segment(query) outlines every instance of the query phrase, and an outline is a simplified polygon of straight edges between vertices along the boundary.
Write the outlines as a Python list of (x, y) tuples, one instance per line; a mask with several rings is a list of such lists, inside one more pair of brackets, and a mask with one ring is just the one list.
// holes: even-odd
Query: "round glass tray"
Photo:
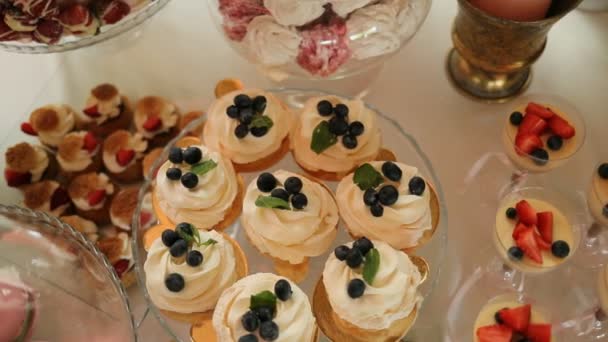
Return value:
[[(442, 217), (436, 232), (431, 241), (416, 251), (416, 255), (424, 257), (430, 266), (429, 280), (422, 285), (421, 293), (427, 301), (437, 284), (447, 248), (447, 212), (441, 185), (429, 160), (414, 138), (408, 133), (392, 118), (369, 106), (379, 114), (379, 123), (384, 140), (385, 147), (392, 148), (398, 160), (417, 167), (428, 180), (434, 184), (439, 197)], [(178, 341), (190, 341), (190, 325), (173, 320), (163, 314), (152, 302), (145, 286), (146, 278), (143, 267), (146, 257), (146, 253), (143, 247), (142, 239), (143, 233), (142, 228), (135, 219), (132, 226), (138, 228), (133, 230), (133, 246), (135, 265), (139, 284), (144, 296), (149, 304), (149, 308), (172, 337)], [(264, 257), (249, 243), (238, 221), (225, 231), (241, 245), (249, 260), (250, 274), (261, 272), (272, 272), (273, 268), (272, 261)], [(311, 260), (310, 271), (306, 279), (299, 285), (311, 299), (316, 282), (319, 278), (328, 255), (337, 245), (351, 240), (340, 222), (338, 235), (332, 247), (324, 254)], [(311, 97), (328, 94), (309, 90), (269, 90), (274, 93), (289, 105), (295, 108)], [(419, 335), (417, 330), (430, 332), (434, 329), (422, 329), (420, 325), (427, 323), (431, 325), (435, 323), (430, 312), (424, 310), (424, 305), (418, 321), (409, 334), (415, 335), (422, 340), (432, 340)], [(289, 153), (282, 161), (275, 165), (270, 169), (283, 169), (303, 173)], [(170, 143), (156, 162), (154, 169), (159, 166), (167, 159), (168, 151), (174, 143)], [(151, 190), (153, 184), (149, 181), (145, 181), (140, 191), (140, 200), (146, 192)], [(185, 129), (174, 141), (178, 139), (192, 128), (202, 123), (205, 117), (192, 123), (190, 127)], [(249, 183), (258, 173), (244, 173), (245, 185)], [(337, 182), (326, 182), (331, 189), (335, 190)], [(134, 217), (138, 217), (140, 208), (138, 207)], [(321, 341), (328, 341), (324, 337)], [(425, 320), (425, 315), (430, 318)]]

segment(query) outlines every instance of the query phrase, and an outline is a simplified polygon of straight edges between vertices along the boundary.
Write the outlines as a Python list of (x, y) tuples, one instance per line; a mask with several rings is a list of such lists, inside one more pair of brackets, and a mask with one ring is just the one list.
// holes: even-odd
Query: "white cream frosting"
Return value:
[[(372, 284), (367, 283), (363, 296), (353, 299), (347, 293), (348, 284), (353, 279), (363, 279), (362, 268), (352, 269), (343, 261), (338, 260), (333, 253), (328, 258), (323, 273), (323, 283), (327, 292), (329, 301), (334, 312), (342, 319), (360, 328), (368, 330), (382, 330), (388, 328), (394, 322), (408, 316), (423, 300), (417, 289), (421, 282), (421, 275), (417, 267), (412, 263), (407, 254), (394, 249), (384, 242), (372, 240), (374, 247), (378, 250), (380, 257), (379, 269)], [(352, 247), (352, 242), (346, 245)]]
[(401, 41), (398, 31), (399, 30), (396, 19), (397, 15), (397, 9), (392, 6), (384, 4), (378, 4), (359, 9), (352, 13), (347, 23), (347, 27), (350, 41), (349, 45), (356, 59), (365, 59), (391, 53), (397, 51), (401, 45)]
[(91, 108), (95, 106), (97, 107), (97, 113), (100, 115), (96, 117), (90, 117), (85, 115), (88, 121), (95, 121), (98, 125), (102, 124), (107, 121), (118, 116), (121, 112), (121, 108), (122, 100), (121, 95), (117, 92), (112, 98), (105, 100), (101, 100), (96, 97), (91, 93), (85, 104), (85, 108)]
[[(67, 160), (61, 156), (61, 151), (62, 148), (60, 144), (59, 151), (60, 153), (57, 153), (57, 160), (62, 169), (69, 172), (76, 172), (81, 171), (87, 168), (93, 162), (93, 158), (98, 152), (100, 148), (100, 144), (98, 143), (96, 148), (91, 154), (87, 149), (81, 148), (75, 156), (71, 160)], [(64, 137), (77, 136), (83, 141), (87, 133), (86, 131), (79, 131), (77, 132), (71, 132)]]
[(262, 252), (294, 264), (302, 263), (306, 258), (320, 255), (328, 249), (336, 237), (339, 217), (336, 203), (331, 194), (325, 187), (302, 176), (282, 170), (272, 173), (282, 185), (288, 177), (294, 176), (300, 178), (303, 184), (302, 193), (306, 195), (308, 200), (307, 206), (301, 210), (284, 210), (258, 207), (254, 204), (259, 195), (270, 195), (262, 192), (257, 188), (255, 180), (250, 183), (245, 196), (241, 221), (246, 232), (253, 244)]
[(4, 21), (7, 26), (13, 30), (19, 32), (30, 32), (34, 31), (37, 27), (36, 22), (30, 19), (22, 20), (9, 14), (4, 14)]
[(47, 145), (55, 147), (60, 143), (64, 136), (74, 128), (75, 122), (75, 115), (73, 110), (69, 106), (65, 105), (48, 105), (41, 108), (45, 108), (53, 110), (56, 112), (59, 120), (57, 127), (51, 131), (41, 131), (37, 130), (38, 137), (40, 141)]
[[(146, 287), (154, 304), (161, 309), (182, 313), (206, 312), (214, 308), (222, 292), (237, 281), (235, 250), (232, 245), (219, 232), (213, 231), (198, 230), (202, 241), (212, 239), (219, 242), (213, 245), (203, 246), (192, 245), (192, 250), (198, 250), (203, 256), (203, 261), (201, 265), (195, 267), (189, 266), (186, 262), (180, 263), (176, 262), (160, 237), (154, 241), (147, 256), (144, 266), (146, 277)], [(165, 280), (171, 273), (178, 273), (184, 278), (185, 286), (180, 292), (171, 292), (165, 285)]]
[(135, 133), (130, 136), (128, 145), (122, 148), (129, 150), (130, 149), (135, 151), (135, 156), (127, 165), (123, 166), (118, 163), (117, 156), (115, 153), (110, 153), (104, 150), (102, 156), (104, 165), (110, 172), (115, 173), (120, 173), (124, 171), (139, 160), (141, 160), (144, 156), (144, 152), (146, 151), (148, 144), (143, 135), (139, 133)]
[(406, 41), (413, 37), (418, 27), (428, 12), (430, 4), (428, 1), (416, 0), (382, 0), (381, 3), (394, 7), (397, 11), (397, 26), (400, 38), (404, 41)]
[(148, 118), (148, 113), (144, 113), (136, 111), (134, 115), (134, 121), (137, 131), (142, 134), (145, 138), (150, 139), (159, 134), (167, 132), (177, 124), (179, 117), (178, 112), (176, 106), (169, 102), (163, 100), (164, 102), (160, 111), (156, 113), (150, 113), (157, 115), (161, 120), (161, 127), (157, 130), (150, 132), (143, 128), (144, 124)]
[[(209, 108), (207, 121), (204, 127), (202, 138), (207, 146), (212, 149), (220, 152), (235, 163), (244, 164), (258, 160), (268, 156), (280, 149), (283, 141), (289, 134), (294, 121), (293, 115), (285, 105), (271, 93), (256, 89), (238, 90), (225, 95), (215, 101)], [(259, 95), (265, 96), (267, 100), (267, 106), (264, 112), (274, 123), (265, 136), (261, 137), (254, 137), (251, 133), (242, 139), (235, 137), (234, 130), (240, 121), (228, 117), (225, 110), (233, 103), (234, 97), (240, 94), (246, 94), (253, 98)]]
[(120, 259), (128, 260), (129, 261), (129, 265), (127, 269), (131, 268), (134, 264), (133, 258), (132, 255), (132, 251), (130, 237), (127, 233), (123, 232), (119, 232), (121, 233), (118, 233), (117, 238), (121, 240), (121, 252), (119, 258)]
[[(381, 147), (381, 137), (375, 112), (365, 106), (362, 100), (355, 100), (351, 101), (333, 96), (310, 98), (305, 104), (300, 115), (300, 119), (292, 133), (291, 142), (294, 156), (299, 163), (307, 169), (315, 171), (320, 170), (331, 172), (348, 172), (361, 163), (375, 159)], [(320, 100), (329, 100), (334, 106), (341, 102), (349, 107), (349, 122), (358, 121), (362, 122), (364, 126), (364, 131), (362, 135), (357, 137), (358, 143), (356, 149), (347, 149), (340, 140), (335, 144), (319, 154), (313, 151), (310, 147), (314, 130), (321, 121), (328, 120), (328, 117), (323, 117), (318, 114), (317, 105)]]
[(299, 50), (299, 46), (302, 40), (295, 29), (283, 26), (277, 23), (272, 16), (265, 15), (256, 17), (252, 20), (248, 26), (246, 35), (243, 41), (252, 57), (259, 63), (265, 66), (278, 66), (286, 64), (294, 60), (298, 54)]
[[(339, 184), (336, 193), (336, 198), (340, 209), (340, 213), (350, 231), (357, 236), (365, 236), (371, 239), (378, 239), (388, 242), (393, 248), (402, 249), (413, 247), (417, 245), (424, 232), (432, 229), (432, 215), (430, 207), (431, 191), (427, 183), (424, 193), (420, 196), (410, 194), (408, 184), (410, 179), (416, 176), (421, 177), (417, 168), (400, 163), (396, 163), (402, 171), (402, 178), (399, 184), (385, 179), (385, 184), (392, 184), (397, 188), (399, 195), (397, 202), (389, 206), (384, 206), (384, 214), (380, 217), (375, 217), (371, 214), (370, 209), (363, 201), (364, 192), (353, 181), (354, 172), (343, 178)], [(373, 167), (380, 172), (383, 162), (370, 162)]]
[(362, 8), (367, 5), (376, 1), (377, 0), (334, 0), (329, 2), (331, 3), (333, 11), (337, 13), (340, 17), (346, 18), (349, 14), (358, 9)]
[[(218, 342), (236, 342), (242, 335), (250, 334), (242, 328), (241, 318), (250, 308), (250, 297), (263, 291), (274, 291), (274, 286), (278, 280), (285, 279), (271, 273), (256, 273), (240, 280), (223, 292), (214, 312), (213, 319), (213, 326), (217, 334)], [(295, 284), (290, 281), (292, 296), (286, 301), (277, 300), (276, 316), (273, 320), (279, 328), (279, 337), (273, 342), (290, 342), (294, 341), (305, 342), (314, 342), (317, 329), (316, 322), (313, 315), (310, 303), (305, 293)]]
[(64, 23), (60, 23), (73, 34), (82, 37), (94, 35), (97, 31), (98, 27), (100, 26), (100, 22), (91, 12), (87, 12), (87, 15), (81, 23), (74, 25), (65, 25)]
[(309, 0), (305, 1), (283, 0), (264, 0), (264, 5), (279, 24), (287, 26), (300, 26), (308, 23), (320, 17), (324, 13), (326, 1), (322, 0)]
[(36, 155), (35, 160), (36, 158), (35, 167), (30, 170), (32, 183), (41, 180), (44, 173), (49, 165), (49, 158), (48, 154), (42, 147), (38, 146), (32, 146)]
[(95, 205), (91, 206), (88, 201), (88, 197), (80, 198), (72, 198), (73, 203), (74, 201), (75, 206), (82, 210), (86, 210), (87, 211), (92, 210), (96, 210), (100, 209), (104, 207), (105, 203), (108, 199), (108, 195), (114, 194), (114, 185), (110, 181), (108, 176), (103, 173), (99, 173), (98, 178), (97, 185), (98, 185), (97, 189), (101, 190), (101, 189), (105, 190), (106, 195), (102, 201)]
[[(218, 152), (213, 151), (202, 145), (196, 145), (202, 150), (203, 160), (211, 159), (217, 163), (216, 167), (199, 178), (198, 185), (192, 189), (188, 189), (181, 184), (180, 180), (169, 180), (166, 176), (167, 169), (176, 166), (168, 160), (160, 168), (156, 179), (155, 194), (162, 212), (174, 222), (189, 222), (202, 229), (211, 229), (217, 224), (224, 220), (226, 213), (230, 211), (239, 190), (237, 175), (231, 162)], [(182, 173), (190, 167), (181, 165)]]

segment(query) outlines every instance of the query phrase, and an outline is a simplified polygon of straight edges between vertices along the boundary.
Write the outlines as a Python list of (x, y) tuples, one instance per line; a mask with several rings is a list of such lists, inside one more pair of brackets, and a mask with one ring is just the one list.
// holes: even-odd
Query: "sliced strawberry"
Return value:
[(95, 137), (91, 132), (87, 132), (83, 140), (83, 148), (89, 152), (89, 153), (93, 153), (97, 147), (98, 143), (96, 138)]
[(525, 255), (532, 260), (540, 265), (543, 261), (540, 248), (536, 240), (534, 228), (529, 227), (522, 231), (516, 241), (516, 245), (521, 248)]
[(551, 324), (530, 324), (527, 330), (526, 337), (532, 342), (551, 342)]
[(88, 116), (92, 118), (96, 118), (100, 116), (101, 115), (98, 111), (98, 109), (97, 105), (95, 105), (84, 109), (83, 112)]
[(526, 225), (520, 222), (519, 221), (514, 230), (512, 236), (514, 240), (517, 240), (522, 232), (528, 228)]
[(124, 273), (128, 270), (130, 262), (126, 259), (121, 259), (119, 260), (113, 264), (113, 267), (118, 277), (121, 278)]
[(478, 328), (476, 334), (478, 338), (479, 342), (510, 342), (513, 335), (513, 331), (509, 327), (502, 325), (491, 325)]
[(525, 333), (527, 330), (530, 322), (531, 312), (531, 305), (529, 304), (528, 304), (514, 308), (507, 308), (500, 310), (498, 314), (504, 325), (505, 325), (518, 332)]
[(544, 119), (551, 119), (554, 115), (554, 113), (548, 108), (542, 105), (532, 102), (530, 102), (527, 106), (525, 110), (526, 115), (532, 114)]
[(537, 225), (537, 215), (535, 211), (531, 205), (525, 200), (520, 200), (516, 205), (517, 216), (518, 216), (521, 222), (528, 226)]
[(55, 190), (55, 191), (51, 197), (50, 209), (53, 210), (61, 206), (69, 203), (70, 202), (70, 198), (68, 192), (64, 189), (60, 187)]
[(125, 1), (118, 0), (105, 1), (105, 6), (103, 6), (103, 11), (99, 15), (105, 24), (113, 24), (119, 21), (123, 18), (130, 13), (131, 8)]
[(518, 129), (518, 134), (527, 134), (540, 135), (546, 129), (548, 125), (546, 121), (540, 117), (536, 115), (532, 114), (528, 114), (524, 116), (524, 117)]
[(553, 242), (553, 212), (541, 212), (537, 214), (537, 227), (540, 234), (545, 241), (549, 243)]
[(21, 125), (21, 130), (28, 135), (37, 136), (37, 133), (33, 127), (29, 122), (23, 122)]
[(74, 3), (67, 6), (62, 9), (58, 17), (59, 21), (64, 25), (69, 26), (74, 26), (82, 24), (87, 22), (90, 15), (91, 15), (88, 8), (84, 4)]
[(124, 167), (125, 166), (126, 166), (132, 161), (135, 156), (135, 152), (134, 150), (130, 150), (121, 149), (117, 152), (116, 156), (116, 159), (119, 165)]
[(549, 126), (554, 133), (564, 139), (569, 139), (575, 136), (576, 132), (574, 127), (569, 124), (566, 120), (555, 114), (549, 121)]
[(145, 226), (149, 223), (152, 218), (152, 213), (151, 213), (147, 211), (142, 211), (140, 215), (140, 224), (141, 226)]
[(105, 199), (106, 193), (104, 189), (98, 189), (100, 190), (95, 190), (89, 193), (88, 196), (88, 203), (90, 206), (94, 206), (100, 203)]
[(536, 231), (536, 227), (535, 230), (534, 234), (535, 238), (540, 250), (548, 251), (551, 250), (551, 243), (545, 241), (541, 234)]
[(157, 116), (149, 116), (145, 122), (144, 121), (143, 128), (147, 131), (152, 132), (158, 130), (161, 126), (162, 122), (160, 118)]
[(9, 187), (17, 187), (26, 184), (30, 184), (32, 175), (28, 172), (24, 173), (20, 173), (9, 169), (5, 169), (4, 174), (6, 180)]
[(544, 147), (542, 140), (538, 136), (533, 134), (522, 133), (517, 135), (515, 142), (515, 148), (516, 152), (520, 155), (527, 155), (531, 154), (535, 150)]

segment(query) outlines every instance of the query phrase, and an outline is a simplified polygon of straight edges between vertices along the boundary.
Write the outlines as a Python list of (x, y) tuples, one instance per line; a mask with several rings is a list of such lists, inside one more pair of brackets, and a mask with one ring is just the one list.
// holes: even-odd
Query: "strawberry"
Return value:
[(119, 21), (123, 18), (130, 13), (131, 8), (126, 2), (119, 0), (111, 0), (107, 1), (102, 1), (100, 6), (101, 10), (98, 16), (103, 20), (104, 24), (113, 24)]
[(128, 270), (130, 262), (126, 259), (121, 259), (119, 260), (113, 264), (113, 267), (118, 277), (121, 278), (124, 273)]
[(476, 334), (478, 338), (479, 342), (510, 342), (513, 335), (513, 331), (508, 327), (501, 325), (489, 325), (491, 326), (486, 326), (478, 328)]
[(537, 214), (537, 227), (540, 234), (544, 240), (548, 243), (553, 243), (553, 212), (541, 212)]
[(536, 241), (538, 245), (540, 250), (548, 251), (551, 250), (551, 243), (545, 241), (541, 234), (536, 231), (536, 227), (535, 229), (534, 236)]
[(70, 198), (69, 195), (66, 190), (60, 187), (55, 190), (55, 191), (51, 197), (50, 209), (53, 210), (57, 208), (70, 202)]
[(527, 155), (531, 154), (535, 150), (541, 148), (544, 146), (542, 141), (537, 135), (524, 133), (517, 134), (515, 141), (515, 148), (516, 152), (520, 155)]
[(527, 330), (530, 322), (531, 312), (531, 305), (529, 304), (528, 304), (514, 308), (507, 308), (500, 310), (498, 314), (504, 325), (505, 325), (517, 332), (525, 333)]
[(86, 115), (92, 118), (96, 118), (100, 116), (101, 115), (98, 111), (98, 109), (97, 105), (93, 105), (93, 106), (86, 108), (83, 111)]
[(4, 174), (6, 180), (9, 187), (17, 187), (26, 184), (30, 184), (32, 175), (28, 172), (24, 173), (20, 173), (9, 169), (5, 169)]
[(532, 260), (541, 265), (543, 261), (541, 253), (540, 248), (535, 237), (535, 233), (534, 228), (528, 226), (525, 230), (520, 233), (518, 238), (516, 241), (516, 245), (521, 248), (525, 255)]
[(161, 126), (162, 122), (160, 118), (157, 116), (149, 116), (145, 122), (144, 121), (143, 128), (147, 131), (152, 132), (158, 130)]
[(135, 151), (130, 149), (129, 150), (121, 149), (117, 152), (116, 157), (116, 159), (119, 165), (124, 167), (125, 166), (126, 166), (132, 161), (135, 156)]
[(533, 342), (551, 342), (551, 324), (530, 324), (527, 330), (527, 334), (526, 335), (529, 340)]
[(146, 226), (146, 224), (148, 224), (152, 218), (152, 214), (150, 212), (146, 211), (142, 211), (140, 215), (140, 225), (142, 226)]
[(105, 199), (106, 193), (104, 189), (99, 189), (93, 191), (88, 194), (88, 203), (90, 206), (94, 206), (100, 203)]
[(98, 143), (95, 137), (91, 132), (87, 132), (84, 137), (83, 142), (83, 148), (89, 152), (89, 153), (93, 153), (97, 147)]
[(37, 132), (34, 129), (32, 125), (28, 122), (23, 122), (20, 127), (23, 132), (29, 135), (36, 136), (37, 136)]
[(532, 102), (530, 102), (527, 106), (525, 110), (525, 112), (528, 116), (530, 114), (535, 115), (543, 119), (550, 119), (555, 115), (553, 111), (552, 111), (548, 108), (539, 104)]
[(86, 6), (82, 4), (76, 3), (67, 6), (62, 9), (58, 17), (58, 19), (63, 25), (68, 26), (74, 26), (82, 24), (87, 22), (91, 14)]
[(518, 134), (523, 134), (527, 133), (528, 134), (539, 135), (544, 132), (548, 125), (546, 121), (540, 117), (536, 115), (532, 114), (528, 114), (524, 116), (524, 117), (518, 129)]
[(537, 215), (535, 211), (531, 205), (525, 200), (520, 200), (516, 205), (517, 216), (518, 216), (521, 222), (528, 226), (537, 225)]
[(519, 221), (514, 230), (512, 236), (514, 240), (517, 240), (522, 232), (526, 229), (527, 229), (527, 226), (524, 224), (520, 222)]
[(569, 139), (573, 137), (576, 133), (574, 127), (569, 124), (566, 120), (555, 114), (549, 121), (549, 126), (554, 133), (564, 139)]

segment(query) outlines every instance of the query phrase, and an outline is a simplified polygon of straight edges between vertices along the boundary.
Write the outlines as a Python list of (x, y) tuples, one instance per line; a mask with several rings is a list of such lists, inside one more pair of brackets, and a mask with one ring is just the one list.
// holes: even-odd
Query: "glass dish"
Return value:
[[(393, 147), (398, 160), (415, 166), (435, 185), (440, 201), (440, 208), (442, 215), (437, 231), (429, 243), (417, 250), (415, 254), (426, 259), (430, 267), (430, 274), (428, 279), (421, 288), (421, 293), (428, 301), (438, 282), (447, 249), (447, 211), (441, 185), (429, 160), (414, 138), (408, 133), (393, 119), (370, 106), (379, 113), (379, 125), (385, 140), (385, 147)], [(133, 239), (133, 246), (135, 265), (139, 284), (152, 312), (171, 336), (178, 341), (190, 341), (190, 325), (173, 320), (163, 314), (152, 302), (145, 286), (145, 275), (143, 267), (146, 257), (142, 241), (143, 231), (141, 226), (134, 220)], [(247, 239), (238, 222), (224, 231), (235, 239), (242, 247), (249, 260), (250, 274), (273, 269), (272, 261), (258, 253)], [(311, 299), (314, 287), (321, 273), (328, 254), (341, 243), (351, 240), (341, 223), (338, 235), (330, 250), (318, 257), (311, 259), (309, 276), (299, 285)], [(434, 340), (438, 337), (425, 338), (424, 334), (435, 334), (439, 332), (424, 328), (436, 324), (435, 317), (423, 306), (417, 322), (410, 333), (423, 340)], [(309, 90), (271, 90), (290, 106), (294, 107), (311, 97), (323, 95), (323, 93)], [(292, 171), (302, 172), (293, 160), (292, 155), (288, 155), (271, 169), (281, 168)], [(171, 144), (164, 148), (162, 156), (156, 161), (156, 167), (160, 165), (167, 157)], [(150, 190), (152, 184), (146, 180), (140, 190), (140, 197)], [(244, 173), (245, 184), (249, 183), (258, 173)], [(181, 132), (186, 132), (203, 122), (204, 118), (191, 123), (189, 127)], [(328, 186), (334, 190), (338, 182), (327, 182)], [(139, 216), (139, 205), (134, 216)]]

